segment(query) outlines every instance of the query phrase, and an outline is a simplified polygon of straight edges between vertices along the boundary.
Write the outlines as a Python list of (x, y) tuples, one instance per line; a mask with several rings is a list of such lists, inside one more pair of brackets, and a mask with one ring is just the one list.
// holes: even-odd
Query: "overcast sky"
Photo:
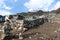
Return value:
[(49, 11), (58, 9), (60, 6), (60, 0), (0, 0), (0, 15), (6, 15), (15, 14), (21, 12), (19, 13), (23, 12), (27, 12), (29, 11), (38, 10)]

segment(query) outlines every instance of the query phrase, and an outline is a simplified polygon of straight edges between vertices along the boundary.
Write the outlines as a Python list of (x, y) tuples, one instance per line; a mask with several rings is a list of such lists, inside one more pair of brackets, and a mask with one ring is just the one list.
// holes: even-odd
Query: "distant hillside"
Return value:
[(56, 13), (60, 13), (60, 8), (56, 10)]
[(56, 9), (58, 10), (53, 10), (50, 12), (55, 12), (56, 14), (60, 14), (60, 8)]
[(33, 12), (27, 12), (17, 13), (17, 15), (28, 16), (39, 15), (44, 15), (44, 14), (48, 15), (50, 13), (54, 13), (59, 14), (60, 12), (60, 8), (59, 8), (56, 10), (48, 11), (44, 11), (40, 10)]
[(27, 12), (17, 13), (17, 15), (28, 16), (38, 15), (42, 15), (44, 12), (41, 10), (34, 12), (29, 12), (25, 13)]

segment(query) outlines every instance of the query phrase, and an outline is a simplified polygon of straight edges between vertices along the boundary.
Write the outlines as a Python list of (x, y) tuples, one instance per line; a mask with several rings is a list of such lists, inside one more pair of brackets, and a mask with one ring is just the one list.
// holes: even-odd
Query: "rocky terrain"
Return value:
[[(24, 39), (22, 40), (60, 40), (60, 24), (58, 23), (47, 23), (49, 22), (45, 23), (34, 28), (29, 29), (29, 30), (24, 32), (23, 35)], [(17, 35), (16, 38), (13, 40), (19, 40)], [(11, 39), (14, 37), (11, 36), (10, 38), (8, 37), (10, 39)], [(5, 40), (5, 39), (4, 38), (4, 40)], [(12, 38), (11, 38), (11, 37), (12, 37)]]
[(36, 28), (33, 28), (25, 32), (24, 35), (25, 36), (24, 40), (60, 40), (60, 24), (58, 23), (52, 23), (54, 24), (50, 23), (45, 23)]
[[(54, 24), (50, 23), (44, 23), (44, 24), (37, 26), (39, 27), (29, 29), (29, 30), (24, 32), (23, 35), (24, 39), (22, 40), (60, 40), (60, 24), (58, 23), (52, 23)], [(17, 38), (15, 39), (13, 40), (20, 40)], [(17, 35), (17, 37), (18, 37), (18, 36)]]
[[(25, 22), (26, 25), (25, 25), (26, 28), (29, 28), (29, 30), (24, 31), (23, 36), (24, 37), (23, 40), (60, 40), (60, 22), (59, 21), (60, 21), (60, 16), (57, 15), (57, 14), (60, 14), (60, 8), (56, 10), (54, 10), (50, 12), (45, 12), (40, 10), (35, 12), (27, 12), (27, 13), (23, 12), (22, 13), (18, 13), (16, 15), (10, 15), (10, 17), (9, 18), (15, 22), (14, 20), (20, 20), (23, 19)], [(6, 37), (7, 37), (7, 40), (11, 40), (14, 39), (14, 40), (20, 40), (18, 39), (18, 36), (14, 35), (12, 36), (12, 35), (10, 36), (6, 36), (3, 40), (6, 40)], [(44, 19), (42, 20), (42, 18), (38, 18), (41, 17), (41, 15), (44, 15), (45, 16)], [(2, 27), (3, 23), (0, 23), (0, 25)], [(1, 37), (1, 34), (2, 32), (0, 31), (0, 37)], [(47, 18), (47, 20), (45, 18)], [(58, 20), (56, 18), (58, 18)], [(49, 20), (51, 21), (49, 22)], [(16, 18), (18, 18), (16, 19)], [(55, 15), (56, 14), (56, 15)], [(21, 15), (21, 16), (20, 16)], [(56, 15), (57, 15), (57, 16)], [(58, 16), (58, 17), (57, 17)], [(44, 21), (45, 20), (45, 21)], [(58, 22), (57, 21), (58, 21)]]

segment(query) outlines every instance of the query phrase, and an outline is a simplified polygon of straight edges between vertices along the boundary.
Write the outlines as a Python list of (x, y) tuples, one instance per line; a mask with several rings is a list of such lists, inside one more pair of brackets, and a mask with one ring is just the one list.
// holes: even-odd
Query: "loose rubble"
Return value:
[[(39, 19), (36, 19), (36, 20), (35, 19), (34, 20), (28, 20), (28, 21), (27, 20), (22, 20), (23, 18), (22, 16), (12, 17), (12, 18), (8, 19), (9, 16), (7, 16), (4, 23), (2, 23), (1, 28), (2, 28), (0, 31), (1, 33), (0, 33), (1, 37), (0, 38), (1, 40), (60, 40), (60, 33), (59, 33), (60, 32), (60, 29), (58, 30), (58, 28), (60, 28), (59, 26), (60, 24), (57, 23), (50, 23), (48, 22), (48, 19), (46, 19), (45, 17), (44, 18), (42, 18), (41, 17)], [(58, 26), (58, 27), (57, 27)], [(57, 29), (57, 30), (56, 29)], [(56, 30), (56, 31), (55, 31)], [(57, 32), (57, 33), (56, 32)], [(3, 36), (4, 35), (4, 36)], [(59, 36), (58, 36), (59, 35)]]

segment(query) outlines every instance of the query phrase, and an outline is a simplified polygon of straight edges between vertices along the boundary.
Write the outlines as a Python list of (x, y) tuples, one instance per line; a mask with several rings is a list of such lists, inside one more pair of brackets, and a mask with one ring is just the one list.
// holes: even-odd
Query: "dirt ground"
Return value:
[[(60, 40), (60, 23), (45, 23), (43, 24), (38, 26), (34, 28), (32, 28), (25, 32), (23, 34), (24, 39), (22, 40)], [(14, 39), (17, 40), (19, 39)]]
[(29, 30), (24, 33), (24, 40), (60, 40), (60, 24), (58, 23), (45, 23), (41, 25), (36, 28), (33, 28)]

